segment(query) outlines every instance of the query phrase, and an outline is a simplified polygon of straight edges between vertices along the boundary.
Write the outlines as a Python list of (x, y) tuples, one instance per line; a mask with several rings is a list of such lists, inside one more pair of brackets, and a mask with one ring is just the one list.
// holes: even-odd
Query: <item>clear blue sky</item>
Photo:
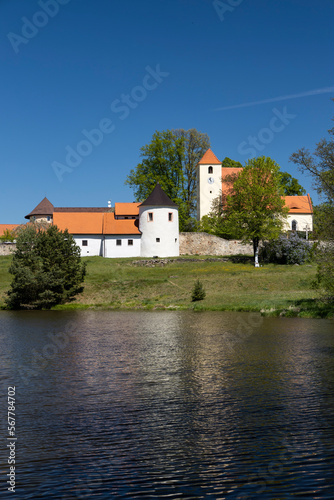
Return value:
[[(334, 0), (229, 0), (217, 2), (210, 0), (51, 0), (0, 0), (1, 110), (1, 135), (0, 162), (1, 168), (0, 223), (22, 223), (25, 216), (46, 196), (55, 206), (106, 206), (108, 200), (128, 202), (133, 200), (133, 191), (124, 184), (127, 174), (140, 162), (140, 147), (150, 142), (154, 131), (175, 128), (195, 128), (210, 135), (212, 149), (221, 161), (226, 156), (243, 163), (253, 154), (271, 156), (282, 168), (297, 178), (317, 202), (311, 179), (301, 174), (289, 160), (291, 153), (303, 146), (312, 149), (333, 125), (334, 105), (330, 99), (334, 96), (333, 38)], [(90, 131), (99, 127), (104, 131), (91, 137), (95, 144), (88, 143), (82, 131)], [(56, 161), (71, 170), (56, 175), (52, 166)], [(69, 148), (80, 149), (81, 157), (66, 159)], [(250, 106), (232, 107), (253, 102), (258, 103)]]

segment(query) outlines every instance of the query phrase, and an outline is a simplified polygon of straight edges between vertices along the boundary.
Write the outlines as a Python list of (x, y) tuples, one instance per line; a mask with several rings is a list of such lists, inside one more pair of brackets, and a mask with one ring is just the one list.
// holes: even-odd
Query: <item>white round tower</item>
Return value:
[(176, 204), (166, 195), (158, 183), (150, 195), (139, 207), (139, 229), (142, 233), (141, 238), (141, 256), (146, 257), (170, 257), (179, 255), (179, 231), (178, 208)]

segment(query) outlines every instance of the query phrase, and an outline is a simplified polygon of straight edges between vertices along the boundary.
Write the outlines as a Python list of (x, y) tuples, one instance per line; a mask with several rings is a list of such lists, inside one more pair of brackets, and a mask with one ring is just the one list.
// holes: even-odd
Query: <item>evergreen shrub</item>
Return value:
[(202, 300), (205, 298), (206, 294), (205, 290), (202, 283), (198, 280), (195, 283), (192, 293), (192, 302)]

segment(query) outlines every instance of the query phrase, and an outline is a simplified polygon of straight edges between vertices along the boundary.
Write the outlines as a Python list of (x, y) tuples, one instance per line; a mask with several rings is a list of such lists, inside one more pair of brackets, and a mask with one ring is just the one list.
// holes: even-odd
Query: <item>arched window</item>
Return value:
[(297, 229), (297, 222), (296, 220), (292, 220), (291, 227), (292, 231), (296, 231)]
[(213, 172), (213, 168), (214, 167), (210, 166), (208, 168), (208, 174), (212, 174)]

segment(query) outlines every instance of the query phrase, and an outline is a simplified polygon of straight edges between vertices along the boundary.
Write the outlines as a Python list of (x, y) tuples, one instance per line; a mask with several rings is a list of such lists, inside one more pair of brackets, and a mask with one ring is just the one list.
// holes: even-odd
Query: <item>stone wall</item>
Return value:
[(16, 244), (14, 243), (4, 243), (0, 242), (0, 256), (8, 255), (12, 254), (15, 250), (16, 248)]
[(226, 240), (207, 233), (200, 232), (198, 233), (180, 233), (180, 255), (235, 255), (239, 254), (246, 255), (253, 255), (253, 248), (252, 244), (243, 244), (237, 240)]

